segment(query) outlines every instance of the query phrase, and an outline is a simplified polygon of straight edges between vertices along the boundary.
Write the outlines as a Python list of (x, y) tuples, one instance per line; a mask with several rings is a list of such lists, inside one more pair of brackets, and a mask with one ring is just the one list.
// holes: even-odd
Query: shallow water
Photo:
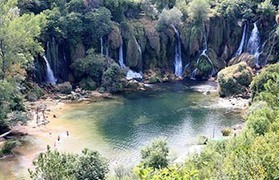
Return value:
[[(13, 174), (19, 177), (26, 177), (28, 174), (25, 168), (31, 166), (32, 159), (40, 152), (44, 151), (47, 144), (61, 151), (79, 153), (84, 147), (100, 151), (100, 153), (110, 160), (111, 169), (120, 164), (131, 166), (135, 165), (140, 159), (140, 149), (148, 144), (153, 139), (157, 137), (162, 137), (167, 139), (171, 152), (171, 157), (174, 159), (182, 154), (189, 148), (196, 143), (199, 136), (202, 135), (212, 138), (222, 137), (220, 131), (222, 128), (234, 125), (240, 122), (240, 116), (234, 114), (227, 109), (214, 108), (213, 104), (217, 102), (216, 97), (206, 96), (202, 93), (191, 90), (190, 86), (197, 85), (187, 82), (179, 83), (153, 85), (150, 90), (141, 92), (131, 92), (116, 95), (114, 99), (105, 100), (100, 102), (95, 102), (90, 104), (80, 103), (67, 104), (50, 124), (42, 128), (40, 135), (32, 136), (23, 138), (24, 144), (17, 150), (19, 155), (15, 158), (8, 160), (0, 161), (0, 179), (12, 178)], [(6, 167), (8, 171), (1, 171)], [(69, 131), (69, 137), (65, 132)], [(56, 141), (59, 135), (60, 141)], [(49, 116), (54, 115), (51, 111)]]

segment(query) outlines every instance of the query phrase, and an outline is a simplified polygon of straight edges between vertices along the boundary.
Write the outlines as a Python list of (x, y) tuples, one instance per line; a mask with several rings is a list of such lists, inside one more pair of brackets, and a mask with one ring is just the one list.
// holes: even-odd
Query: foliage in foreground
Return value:
[[(278, 71), (273, 70), (279, 68), (279, 63), (268, 67), (252, 82), (252, 87), (264, 87), (262, 88), (256, 88), (255, 97), (246, 119), (246, 127), (241, 135), (225, 141), (210, 142), (200, 155), (195, 155), (185, 162), (185, 164), (180, 167), (176, 165), (172, 165), (166, 168), (160, 169), (153, 169), (148, 167), (140, 169), (136, 168), (136, 173), (140, 179), (157, 179), (234, 179), (279, 179), (279, 173), (279, 119), (278, 98), (279, 80)], [(260, 80), (265, 79), (264, 82)]]
[(108, 172), (108, 164), (107, 160), (100, 155), (97, 151), (91, 151), (87, 149), (83, 150), (81, 155), (61, 153), (55, 150), (53, 151), (48, 147), (46, 153), (41, 153), (37, 159), (33, 163), (35, 166), (35, 170), (29, 170), (30, 175), (31, 179), (57, 180), (68, 179), (66, 180), (90, 179), (94, 180), (105, 179), (105, 177)]

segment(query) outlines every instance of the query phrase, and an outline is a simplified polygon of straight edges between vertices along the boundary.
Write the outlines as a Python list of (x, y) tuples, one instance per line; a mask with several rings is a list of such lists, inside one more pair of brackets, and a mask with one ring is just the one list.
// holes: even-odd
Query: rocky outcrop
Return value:
[(218, 90), (221, 97), (236, 95), (246, 93), (248, 92), (249, 84), (251, 83), (252, 79), (252, 71), (250, 67), (244, 62), (241, 62), (241, 63), (228, 67), (222, 70), (218, 73), (218, 81), (219, 85)]
[(118, 27), (115, 23), (112, 28), (112, 30), (108, 36), (108, 39), (110, 47), (112, 50), (116, 50), (117, 49), (121, 46), (122, 42), (122, 38), (119, 26)]
[(237, 64), (241, 62), (246, 62), (248, 66), (252, 68), (256, 67), (256, 63), (255, 56), (252, 55), (248, 53), (244, 53), (231, 59), (228, 64), (229, 66)]

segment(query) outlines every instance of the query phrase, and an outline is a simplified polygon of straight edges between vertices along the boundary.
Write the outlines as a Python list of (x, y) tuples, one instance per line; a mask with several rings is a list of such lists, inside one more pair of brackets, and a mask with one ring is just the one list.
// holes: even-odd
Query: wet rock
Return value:
[(228, 64), (229, 66), (237, 64), (241, 62), (246, 62), (248, 66), (250, 66), (252, 68), (256, 68), (257, 64), (256, 66), (256, 61), (254, 56), (248, 53), (244, 53), (231, 59)]

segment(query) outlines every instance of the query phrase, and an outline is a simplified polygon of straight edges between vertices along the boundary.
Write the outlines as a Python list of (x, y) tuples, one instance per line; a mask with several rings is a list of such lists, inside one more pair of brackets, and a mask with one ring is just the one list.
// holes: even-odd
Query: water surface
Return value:
[[(57, 118), (44, 128), (40, 136), (25, 137), (23, 140), (24, 144), (18, 150), (20, 155), (17, 158), (11, 159), (11, 162), (17, 162), (16, 169), (24, 169), (24, 165), (31, 164), (32, 159), (30, 154), (37, 154), (45, 149), (48, 143), (52, 148), (56, 148), (61, 151), (79, 153), (85, 147), (96, 150), (109, 159), (111, 167), (121, 164), (133, 166), (140, 161), (140, 150), (149, 143), (153, 139), (159, 137), (166, 138), (171, 150), (171, 156), (173, 159), (180, 156), (191, 146), (196, 144), (198, 137), (202, 135), (211, 138), (216, 138), (221, 137), (221, 129), (225, 127), (229, 127), (240, 122), (240, 117), (227, 109), (214, 108), (216, 97), (208, 96), (190, 89), (191, 85), (197, 85), (187, 82), (179, 83), (153, 85), (150, 90), (139, 92), (133, 92), (118, 94), (115, 98), (93, 103), (76, 103), (68, 104), (57, 114)], [(3, 173), (1, 169), (2, 176), (10, 176), (10, 170)], [(0, 162), (0, 168), (9, 163), (6, 159), (4, 162)], [(54, 112), (50, 112), (48, 116), (52, 116)], [(65, 132), (69, 131), (69, 137)], [(56, 141), (59, 135), (60, 141)]]

